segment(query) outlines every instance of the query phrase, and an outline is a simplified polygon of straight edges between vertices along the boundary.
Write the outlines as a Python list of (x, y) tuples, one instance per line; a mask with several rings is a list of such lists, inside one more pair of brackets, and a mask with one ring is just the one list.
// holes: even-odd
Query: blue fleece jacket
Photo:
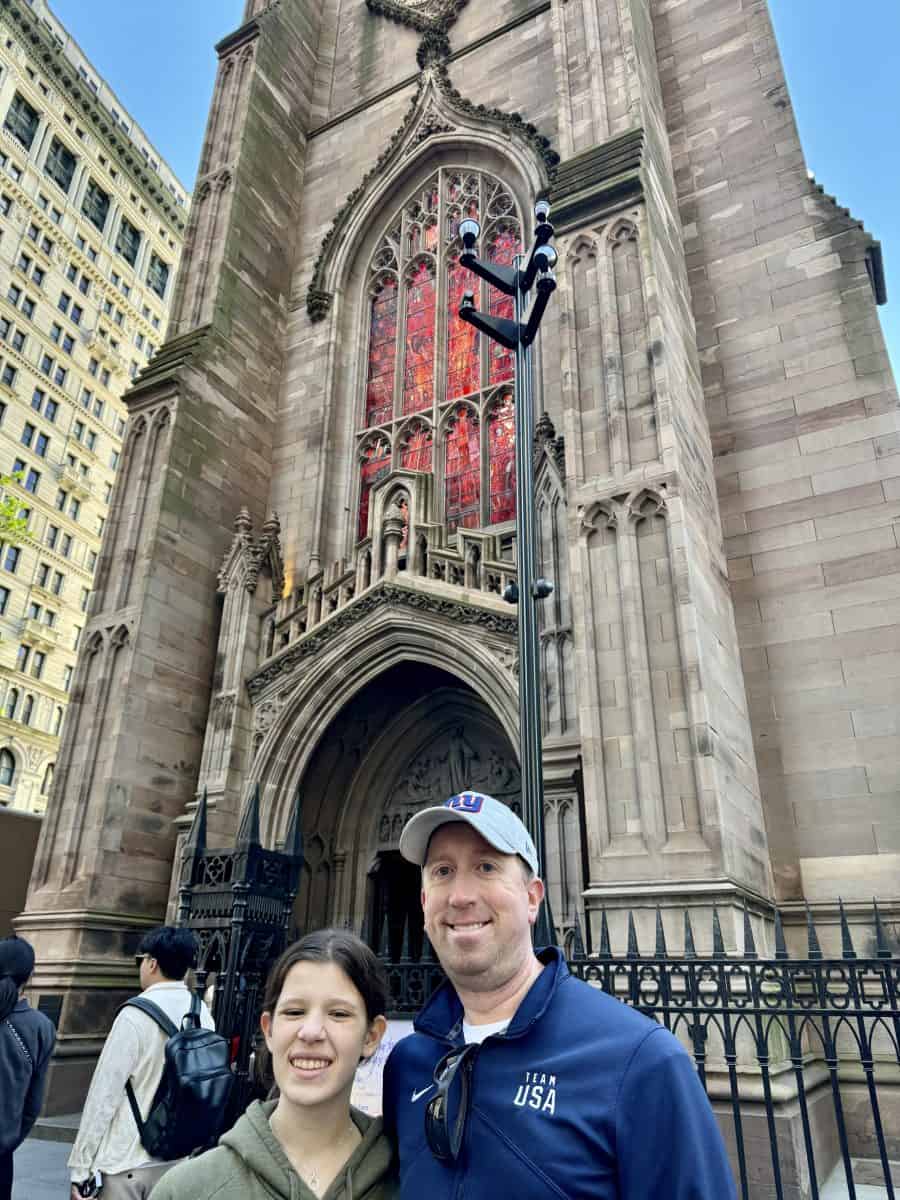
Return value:
[(448, 982), (439, 989), (415, 1020), (415, 1033), (397, 1044), (386, 1065), (384, 1081), (384, 1128), (399, 1146), (402, 1200), (697, 1200), (735, 1200), (735, 1185), (717, 1124), (691, 1060), (675, 1037), (645, 1016), (571, 976), (558, 949), (540, 953), (545, 966), (518, 1009), (505, 1034), (488, 1037), (477, 1051), (471, 1082), (471, 1101), (460, 1156), (455, 1164), (442, 1163), (431, 1153), (425, 1138), (425, 1109), (434, 1092), (433, 1068), (451, 1046), (462, 1044), (462, 1005)]

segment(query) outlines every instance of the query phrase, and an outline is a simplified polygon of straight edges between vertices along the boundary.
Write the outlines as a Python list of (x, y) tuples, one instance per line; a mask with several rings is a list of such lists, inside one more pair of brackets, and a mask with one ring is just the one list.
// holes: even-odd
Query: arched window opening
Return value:
[(40, 793), (43, 797), (48, 795), (52, 786), (54, 771), (54, 762), (47, 765), (44, 773), (40, 790)]
[(13, 786), (15, 775), (15, 759), (11, 752), (7, 749), (3, 749), (0, 753), (0, 786), (7, 787)]
[(60, 732), (62, 722), (64, 713), (62, 706), (57, 706), (55, 712), (52, 732), (54, 736), (58, 736)]
[[(441, 474), (442, 489), (433, 489), (435, 511), (416, 514), (416, 522), (445, 519), (450, 534), (459, 527), (476, 528), (514, 520), (515, 490), (511, 396), (497, 400), (496, 385), (513, 381), (516, 357), (481, 336), (457, 316), (465, 291), (474, 292), (477, 304), (498, 316), (513, 317), (512, 299), (480, 285), (475, 275), (460, 266), (459, 222), (467, 216), (481, 220), (483, 252), (494, 262), (510, 265), (521, 250), (521, 225), (513, 195), (499, 180), (483, 172), (441, 167), (399, 210), (378, 245), (370, 263), (367, 343), (368, 354), (362, 424), (357, 443), (358, 463), (357, 538), (368, 536), (369, 494), (374, 483), (393, 468)], [(438, 462), (434, 461), (433, 430), (442, 430)], [(407, 422), (416, 413), (423, 419)]]
[(362, 453), (361, 480), (358, 525), (358, 539), (366, 538), (368, 532), (368, 524), (369, 504), (371, 489), (377, 481), (387, 475), (390, 470), (390, 445), (384, 437), (374, 439), (365, 446)]
[(488, 422), (489, 523), (493, 524), (515, 519), (516, 511), (515, 480), (515, 413), (512, 394), (507, 391), (490, 411)]
[(19, 693), (17, 689), (13, 688), (9, 692), (7, 698), (5, 714), (6, 718), (10, 720), (14, 719), (18, 705)]
[(30, 725), (34, 709), (34, 696), (30, 695), (26, 695), (22, 713), (21, 720), (24, 725)]
[(480, 452), (478, 419), (476, 414), (465, 405), (460, 405), (456, 410), (448, 426), (445, 441), (445, 466), (444, 481), (446, 502), (445, 507), (445, 517), (448, 530), (453, 531), (460, 527), (475, 528), (480, 524)]

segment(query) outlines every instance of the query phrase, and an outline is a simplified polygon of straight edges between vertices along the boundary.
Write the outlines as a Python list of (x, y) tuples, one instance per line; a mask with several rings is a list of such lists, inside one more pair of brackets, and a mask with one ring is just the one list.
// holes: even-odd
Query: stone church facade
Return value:
[[(217, 47), (220, 63), (167, 343), (127, 396), (131, 416), (52, 795), (20, 931), (38, 946), (37, 994), (61, 997), (53, 1105), (63, 1111), (83, 1087), (115, 1007), (133, 988), (135, 935), (170, 912), (181, 846), (201, 791), (208, 793), (208, 845), (232, 843), (250, 788), (260, 785), (262, 842), (279, 846), (299, 801), (306, 849), (295, 924), (338, 922), (421, 945), (417, 879), (398, 855), (398, 834), (409, 814), (467, 783), (518, 804), (516, 617), (501, 593), (515, 577), (511, 362), (460, 324), (459, 219), (478, 216), (484, 253), (505, 262), (531, 237), (534, 198), (552, 199), (560, 278), (537, 346), (535, 455), (540, 569), (556, 586), (540, 613), (548, 872), (559, 937), (596, 933), (603, 909), (619, 939), (629, 906), (650, 922), (659, 903), (679, 945), (682, 914), (717, 907), (731, 946), (746, 903), (761, 933), (775, 900), (789, 919), (810, 903), (827, 925), (841, 890), (851, 915), (876, 891), (888, 920), (900, 913), (899, 741), (900, 557), (895, 534), (900, 465), (897, 401), (875, 310), (885, 290), (878, 243), (807, 175), (765, 0), (274, 0), (248, 0), (244, 24)], [(479, 304), (502, 314), (504, 298), (481, 293)]]

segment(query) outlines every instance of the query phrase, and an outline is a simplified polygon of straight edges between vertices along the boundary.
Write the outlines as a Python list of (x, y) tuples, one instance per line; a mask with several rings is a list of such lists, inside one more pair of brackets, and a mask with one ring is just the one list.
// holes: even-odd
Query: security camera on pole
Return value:
[[(516, 256), (511, 267), (482, 262), (475, 253), (481, 226), (473, 219), (465, 219), (458, 225), (464, 248), (458, 261), (499, 291), (514, 298), (514, 320), (476, 311), (473, 292), (465, 292), (459, 312), (460, 318), (516, 354), (515, 401), (517, 560), (518, 582), (507, 587), (503, 598), (519, 605), (518, 631), (520, 743), (523, 819), (536, 845), (542, 879), (546, 879), (546, 852), (544, 831), (540, 673), (540, 650), (537, 628), (536, 600), (547, 598), (554, 588), (550, 581), (535, 577), (536, 554), (533, 451), (535, 430), (531, 348), (556, 282), (553, 271), (558, 259), (551, 241), (554, 231), (548, 219), (551, 205), (544, 199), (535, 203), (535, 237), (528, 254)], [(544, 946), (556, 941), (547, 893), (534, 933), (535, 943)], [(529, 296), (533, 287), (537, 293), (529, 306)]]

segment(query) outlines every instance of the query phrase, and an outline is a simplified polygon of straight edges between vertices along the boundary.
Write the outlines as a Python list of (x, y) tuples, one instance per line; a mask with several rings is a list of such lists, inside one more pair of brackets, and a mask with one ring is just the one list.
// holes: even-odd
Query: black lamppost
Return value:
[[(518, 584), (508, 586), (503, 598), (518, 604), (519, 694), (520, 741), (523, 818), (537, 849), (541, 877), (546, 879), (546, 852), (544, 832), (540, 674), (540, 648), (537, 629), (536, 601), (551, 594), (553, 583), (535, 576), (536, 555), (533, 446), (535, 432), (531, 348), (556, 281), (553, 270), (558, 258), (551, 242), (554, 231), (548, 219), (551, 205), (544, 199), (535, 204), (535, 239), (527, 254), (516, 256), (512, 267), (482, 262), (475, 254), (480, 228), (477, 220), (463, 219), (458, 228), (464, 246), (459, 262), (500, 291), (514, 298), (514, 320), (476, 311), (472, 291), (464, 294), (459, 317), (507, 349), (515, 350), (515, 405), (517, 560)], [(556, 943), (548, 894), (535, 927), (535, 943), (544, 945)], [(536, 295), (529, 308), (529, 294), (534, 286)]]

